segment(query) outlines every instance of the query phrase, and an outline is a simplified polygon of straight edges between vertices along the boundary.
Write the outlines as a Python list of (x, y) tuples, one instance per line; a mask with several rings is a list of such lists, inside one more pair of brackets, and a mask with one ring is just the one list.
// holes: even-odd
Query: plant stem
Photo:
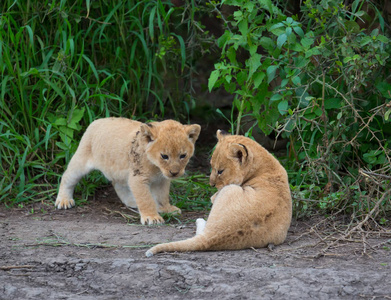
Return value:
[(240, 107), (238, 116), (237, 121), (236, 134), (237, 136), (240, 132), (240, 128), (241, 120), (244, 108), (245, 99), (242, 98)]

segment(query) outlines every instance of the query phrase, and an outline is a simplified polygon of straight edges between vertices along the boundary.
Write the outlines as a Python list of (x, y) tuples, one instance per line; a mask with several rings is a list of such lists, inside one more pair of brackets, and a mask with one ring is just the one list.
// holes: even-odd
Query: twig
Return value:
[(35, 268), (35, 265), (22, 265), (18, 266), (14, 265), (15, 266), (0, 266), (0, 270), (10, 270), (15, 269), (30, 268)]
[(366, 216), (364, 219), (351, 229), (348, 230), (342, 237), (338, 238), (333, 242), (323, 249), (322, 250), (323, 253), (327, 251), (329, 248), (333, 246), (340, 241), (344, 240), (354, 232), (360, 229), (362, 229), (362, 227), (369, 219), (378, 209), (380, 205), (384, 200), (386, 196), (390, 193), (390, 190), (389, 190), (383, 194), (383, 195), (377, 202), (373, 208)]
[[(383, 144), (376, 135), (369, 127), (375, 116), (375, 114), (373, 114), (369, 119), (367, 123), (363, 118), (357, 111), (354, 107), (352, 103), (339, 91), (335, 88), (329, 84), (325, 84), (328, 88), (332, 89), (337, 94), (341, 96), (349, 107), (353, 110), (355, 117), (356, 118), (360, 120), (360, 121), (363, 125), (356, 134), (354, 138), (350, 141), (348, 142), (352, 145), (362, 131), (366, 128), (368, 128), (370, 133), (371, 133), (373, 139), (374, 139), (378, 142), (379, 146), (386, 155), (388, 161), (390, 162), (390, 158), (387, 153), (388, 153), (384, 147)], [(323, 84), (324, 83), (317, 78), (316, 80), (319, 84)]]
[(385, 241), (378, 244), (374, 246), (373, 247), (373, 248), (377, 248), (384, 245), (389, 244), (391, 244), (391, 239), (386, 241)]
[(391, 176), (386, 175), (382, 174), (374, 173), (376, 172), (366, 171), (360, 168), (359, 170), (359, 174), (360, 173), (364, 176), (368, 177), (369, 176), (374, 176), (383, 178), (389, 180), (391, 180)]
[[(104, 209), (110, 213), (111, 214), (117, 214), (121, 215), (124, 219), (129, 220), (136, 220), (138, 217), (123, 213), (123, 212), (111, 210), (105, 207)], [(132, 212), (137, 213), (138, 213), (138, 212), (130, 208), (129, 208)]]

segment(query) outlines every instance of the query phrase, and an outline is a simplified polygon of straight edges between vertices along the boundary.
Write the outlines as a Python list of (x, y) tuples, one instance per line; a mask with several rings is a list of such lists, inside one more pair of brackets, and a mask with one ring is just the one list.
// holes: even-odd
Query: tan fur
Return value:
[(217, 131), (218, 143), (211, 159), (212, 171), (210, 178), (210, 184), (217, 187), (218, 191), (212, 198), (213, 205), (206, 224), (203, 219), (197, 219), (197, 236), (186, 240), (158, 245), (147, 251), (146, 255), (151, 256), (159, 252), (168, 251), (232, 250), (254, 247), (259, 248), (264, 247), (270, 244), (278, 245), (284, 242), (291, 221), (292, 203), (287, 174), (283, 166), (264, 148), (251, 139), (241, 136), (225, 135)]
[(163, 219), (157, 212), (176, 212), (180, 213), (180, 209), (169, 204), (169, 191), (171, 179), (176, 178), (183, 175), (187, 164), (194, 151), (194, 145), (199, 135), (201, 129), (199, 125), (183, 125), (175, 121), (171, 120), (146, 124), (123, 118), (108, 118), (97, 120), (90, 124), (80, 142), (79, 146), (62, 178), (55, 205), (59, 209), (66, 209), (74, 206), (73, 194), (75, 186), (82, 177), (95, 169), (100, 170), (112, 183), (119, 197), (126, 206), (133, 207), (138, 207), (142, 224), (164, 223)]

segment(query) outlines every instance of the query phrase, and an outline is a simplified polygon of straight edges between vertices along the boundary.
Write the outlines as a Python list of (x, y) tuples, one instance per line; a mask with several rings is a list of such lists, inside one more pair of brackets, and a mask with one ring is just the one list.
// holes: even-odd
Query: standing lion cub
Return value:
[(241, 136), (233, 136), (224, 134), (217, 130), (218, 143), (211, 159), (212, 172), (210, 176), (210, 184), (217, 187), (218, 191), (212, 198), (213, 206), (206, 223), (203, 219), (197, 219), (197, 234), (192, 238), (181, 241), (156, 245), (146, 252), (146, 256), (150, 257), (157, 253), (165, 251), (192, 251), (215, 250), (235, 250), (253, 247), (258, 248), (273, 244), (277, 245), (284, 242), (291, 221), (292, 209), (292, 203), (287, 174), (284, 168), (268, 151), (251, 139)]
[(167, 120), (145, 124), (124, 118), (106, 118), (97, 120), (90, 124), (83, 136), (76, 152), (72, 158), (62, 178), (55, 206), (59, 209), (66, 209), (74, 206), (73, 194), (75, 186), (81, 178), (93, 170), (100, 170), (112, 183), (118, 196), (126, 206), (138, 208), (141, 218), (141, 224), (165, 223), (163, 219), (158, 212), (176, 212), (180, 213), (180, 209), (169, 204), (169, 198), (170, 180), (178, 177), (184, 174), (186, 165), (194, 152), (194, 145), (199, 135), (201, 127), (197, 124), (191, 125), (183, 125), (173, 120)]

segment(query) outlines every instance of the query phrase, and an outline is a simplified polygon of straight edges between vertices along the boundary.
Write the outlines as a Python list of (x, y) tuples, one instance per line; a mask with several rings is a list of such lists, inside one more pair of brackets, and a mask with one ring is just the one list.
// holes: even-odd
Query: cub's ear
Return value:
[(201, 130), (201, 126), (197, 124), (192, 124), (194, 125), (185, 125), (185, 129), (188, 135), (190, 142), (191, 140), (194, 144), (195, 143), (199, 136)]
[(218, 141), (220, 141), (224, 138), (226, 137), (224, 136), (230, 135), (229, 133), (223, 130), (219, 130), (221, 129), (217, 130), (217, 133), (216, 133)]
[(145, 124), (141, 124), (140, 129), (142, 135), (147, 139), (148, 143), (154, 141), (155, 139), (154, 129), (155, 129), (153, 125), (149, 123)]
[(229, 152), (230, 150), (230, 157), (237, 161), (242, 165), (248, 158), (248, 151), (246, 146), (242, 144), (232, 144), (230, 147)]

